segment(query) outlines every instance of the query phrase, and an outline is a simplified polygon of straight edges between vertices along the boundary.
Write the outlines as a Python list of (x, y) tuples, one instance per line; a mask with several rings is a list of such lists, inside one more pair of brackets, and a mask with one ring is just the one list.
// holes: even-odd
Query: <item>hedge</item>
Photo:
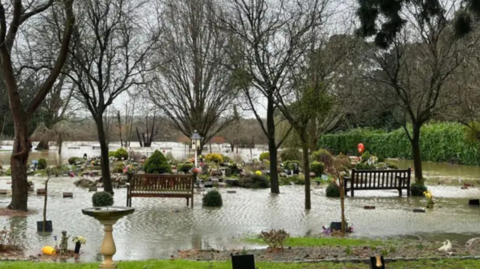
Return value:
[[(480, 152), (478, 144), (474, 143), (468, 143), (465, 138), (467, 131), (466, 127), (458, 123), (444, 122), (445, 123), (427, 124), (422, 127), (420, 142), (422, 160), (436, 162), (454, 162), (469, 165), (480, 165)], [(358, 154), (356, 150), (359, 142), (365, 144), (365, 150), (378, 157), (412, 159), (412, 155), (411, 144), (403, 128), (391, 132), (387, 133), (378, 130), (360, 129), (354, 129), (347, 132), (324, 135), (318, 141), (319, 147), (327, 149), (335, 154), (343, 153)]]

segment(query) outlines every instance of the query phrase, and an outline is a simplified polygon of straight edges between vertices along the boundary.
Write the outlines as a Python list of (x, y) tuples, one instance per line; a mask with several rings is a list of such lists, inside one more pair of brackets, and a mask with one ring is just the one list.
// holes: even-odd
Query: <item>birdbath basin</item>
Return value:
[(116, 249), (112, 234), (113, 230), (113, 225), (121, 218), (134, 212), (135, 208), (125, 207), (111, 206), (109, 207), (94, 207), (90, 208), (82, 209), (82, 213), (85, 215), (90, 216), (100, 221), (104, 228), (105, 235), (101, 247), (100, 252), (104, 257), (104, 261), (101, 263), (99, 268), (106, 269), (112, 269), (116, 268), (116, 264), (112, 260), (113, 255), (116, 253)]

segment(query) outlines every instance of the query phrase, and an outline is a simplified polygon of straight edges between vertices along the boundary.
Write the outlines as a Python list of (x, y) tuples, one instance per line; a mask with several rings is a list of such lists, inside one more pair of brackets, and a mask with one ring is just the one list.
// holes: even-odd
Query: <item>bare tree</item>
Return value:
[(215, 20), (214, 11), (219, 9), (213, 4), (213, 0), (199, 0), (183, 1), (167, 0), (162, 8), (163, 11), (159, 17), (165, 25), (163, 31), (164, 35), (158, 51), (159, 60), (165, 63), (158, 67), (156, 88), (149, 90), (152, 100), (166, 115), (173, 123), (176, 128), (189, 138), (195, 130), (202, 136), (200, 151), (208, 141), (231, 121), (230, 108), (235, 99), (236, 91), (231, 79), (231, 72), (225, 67), (227, 58), (226, 53), (227, 37), (215, 27)]
[[(270, 153), (271, 193), (279, 193), (279, 187), (277, 167), (277, 151), (283, 140), (277, 143), (275, 136), (276, 131), (275, 112), (277, 108), (275, 101), (276, 96), (282, 91), (287, 83), (289, 71), (307, 51), (308, 46), (305, 37), (319, 22), (320, 15), (325, 9), (328, 1), (318, 0), (295, 1), (281, 0), (271, 4), (266, 0), (249, 1), (245, 0), (222, 1), (228, 15), (222, 21), (221, 28), (229, 34), (230, 38), (229, 54), (233, 63), (231, 67), (234, 71), (238, 84), (242, 85), (246, 99), (258, 122), (262, 128), (264, 134), (268, 139), (268, 148)], [(261, 116), (256, 107), (256, 92), (266, 101), (266, 120)]]
[(66, 19), (63, 28), (63, 35), (60, 48), (57, 53), (57, 57), (53, 62), (51, 71), (45, 74), (43, 82), (38, 88), (33, 97), (29, 97), (28, 100), (22, 100), (19, 91), (18, 79), (20, 75), (16, 72), (16, 68), (12, 56), (23, 52), (12, 49), (16, 41), (20, 31), (32, 25), (28, 23), (32, 17), (52, 7), (54, 3), (52, 0), (45, 3), (30, 2), (28, 6), (24, 6), (21, 0), (11, 1), (7, 4), (0, 3), (0, 57), (3, 77), (7, 88), (9, 101), (15, 130), (14, 144), (11, 159), (12, 185), (12, 200), (8, 208), (10, 209), (27, 211), (28, 190), (27, 175), (27, 164), (31, 143), (28, 136), (29, 132), (28, 124), (32, 116), (37, 110), (52, 88), (57, 78), (60, 74), (64, 64), (67, 58), (68, 50), (75, 20), (72, 8), (73, 0), (63, 0), (62, 4)]
[(107, 134), (105, 123), (105, 113), (114, 100), (129, 89), (139, 85), (143, 85), (149, 82), (148, 74), (153, 68), (148, 60), (151, 53), (158, 39), (158, 32), (148, 29), (148, 22), (144, 14), (148, 6), (145, 1), (103, 0), (84, 0), (76, 5), (77, 12), (82, 15), (79, 19), (79, 23), (74, 32), (74, 43), (70, 51), (71, 62), (68, 75), (75, 85), (78, 92), (77, 98), (82, 102), (91, 114), (96, 124), (101, 153), (102, 180), (106, 191), (113, 193), (109, 166)]
[(141, 147), (151, 147), (152, 143), (159, 134), (159, 131), (160, 127), (157, 121), (158, 120), (157, 116), (156, 111), (153, 111), (153, 115), (149, 117), (149, 113), (148, 111), (146, 115), (145, 114), (144, 121), (145, 126), (142, 132), (138, 127), (136, 127), (136, 131), (139, 143)]
[(376, 65), (367, 77), (368, 80), (379, 86), (377, 90), (385, 90), (395, 97), (395, 103), (387, 103), (392, 109), (396, 107), (401, 110), (401, 114), (396, 119), (403, 127), (407, 136), (411, 143), (413, 156), (416, 182), (423, 184), (420, 144), (421, 127), (441, 111), (451, 104), (447, 101), (453, 99), (445, 95), (453, 93), (447, 90), (450, 81), (468, 56), (470, 48), (477, 43), (476, 38), (470, 37), (463, 39), (458, 39), (455, 35), (454, 26), (451, 20), (457, 10), (455, 4), (443, 2), (439, 2), (439, 10), (429, 16), (423, 16), (429, 13), (422, 1), (413, 1), (405, 6), (401, 16), (405, 23), (404, 28), (396, 34), (389, 37), (391, 44), (387, 50), (373, 50), (371, 56)]

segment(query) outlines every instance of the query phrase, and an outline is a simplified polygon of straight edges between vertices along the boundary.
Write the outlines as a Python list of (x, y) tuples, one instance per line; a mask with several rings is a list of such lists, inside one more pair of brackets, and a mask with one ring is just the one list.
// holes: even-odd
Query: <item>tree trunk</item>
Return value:
[(100, 144), (101, 154), (101, 164), (102, 180), (104, 188), (104, 191), (108, 192), (112, 194), (113, 194), (113, 191), (109, 166), (109, 161), (108, 152), (109, 150), (105, 132), (103, 122), (103, 117), (101, 116), (97, 116), (97, 131)]
[(42, 137), (39, 142), (37, 146), (36, 145), (36, 150), (48, 150), (49, 148), (49, 136), (47, 135), (42, 135)]
[(235, 145), (234, 143), (230, 143), (231, 151), (233, 153), (234, 153)]
[(267, 109), (267, 131), (268, 145), (270, 157), (270, 173), (271, 189), (271, 193), (280, 194), (279, 186), (279, 182), (277, 168), (277, 147), (275, 139), (275, 132), (274, 111), (273, 100), (268, 100)]
[[(14, 210), (27, 211), (28, 194), (27, 167), (29, 152), (31, 147), (31, 143), (28, 139), (28, 123), (24, 115), (23, 119), (15, 120), (15, 139), (10, 163), (11, 167), (12, 189), (12, 200), (8, 207), (8, 209)], [(24, 144), (25, 148), (22, 147)]]
[(61, 166), (62, 164), (62, 154), (63, 138), (62, 133), (61, 131), (58, 135), (57, 143), (58, 151), (57, 150), (58, 156), (58, 166)]
[(414, 123), (413, 128), (413, 136), (411, 141), (413, 157), (414, 164), (415, 180), (416, 183), (423, 183), (422, 165), (421, 161), (420, 142), (420, 131), (421, 127)]
[(136, 127), (136, 131), (138, 139), (140, 146), (140, 147), (144, 147), (142, 138), (139, 132), (138, 127)]
[(302, 151), (304, 168), (305, 188), (305, 209), (309, 210), (310, 208), (311, 210), (311, 193), (310, 188), (311, 190), (310, 177), (309, 157), (308, 142), (306, 142), (308, 141), (302, 142)]
[[(121, 147), (124, 147), (123, 137), (122, 135), (122, 131), (121, 118), (120, 111), (117, 111), (117, 118), (119, 130), (120, 141), (121, 143)], [(126, 145), (125, 146), (126, 148)]]
[(212, 152), (212, 147), (211, 143), (209, 143), (209, 148), (211, 154)]

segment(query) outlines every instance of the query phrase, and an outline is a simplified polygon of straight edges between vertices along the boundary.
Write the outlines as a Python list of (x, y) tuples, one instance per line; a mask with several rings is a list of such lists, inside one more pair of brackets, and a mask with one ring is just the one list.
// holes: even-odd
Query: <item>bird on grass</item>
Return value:
[(452, 246), (451, 242), (447, 239), (444, 243), (443, 241), (443, 246), (438, 249), (439, 251), (443, 251), (448, 255), (450, 256), (452, 254), (451, 249), (452, 251)]

